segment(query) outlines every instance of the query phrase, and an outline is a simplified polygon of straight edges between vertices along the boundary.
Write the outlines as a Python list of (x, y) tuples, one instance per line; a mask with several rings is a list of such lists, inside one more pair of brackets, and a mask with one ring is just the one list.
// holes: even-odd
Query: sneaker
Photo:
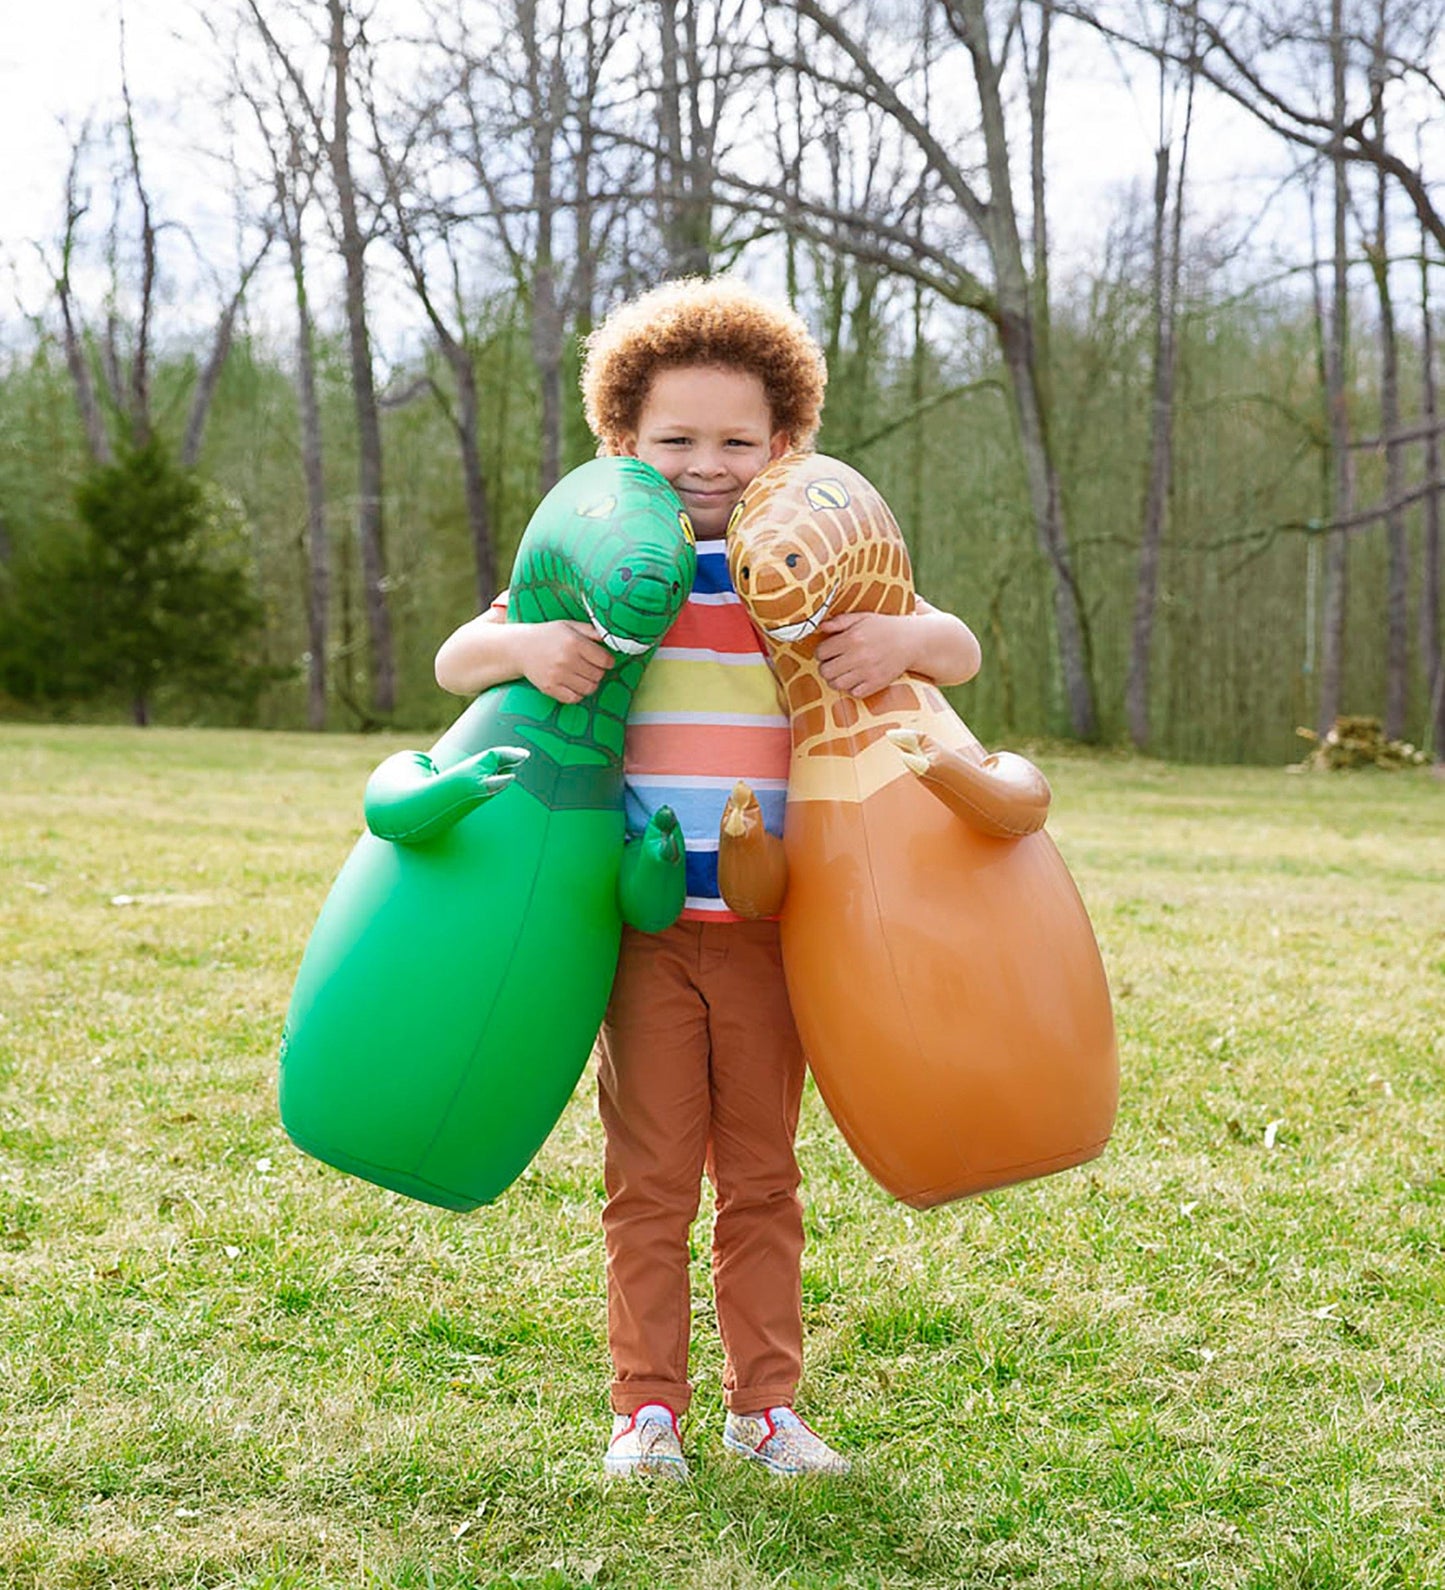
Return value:
[(816, 1473), (836, 1475), (848, 1474), (851, 1467), (849, 1460), (837, 1453), (790, 1408), (779, 1406), (751, 1416), (728, 1412), (723, 1439), (725, 1449), (748, 1459), (762, 1463), (777, 1475), (786, 1476)]
[(677, 1480), (687, 1480), (689, 1471), (682, 1451), (677, 1418), (671, 1409), (662, 1403), (647, 1404), (629, 1416), (617, 1415), (614, 1420), (612, 1435), (604, 1459), (604, 1474), (609, 1478), (656, 1476)]

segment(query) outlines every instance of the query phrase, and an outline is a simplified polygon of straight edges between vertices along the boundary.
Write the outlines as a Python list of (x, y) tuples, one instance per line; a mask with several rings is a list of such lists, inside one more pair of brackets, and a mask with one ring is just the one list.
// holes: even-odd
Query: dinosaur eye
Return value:
[(673, 581), (671, 585), (671, 594), (675, 596), (680, 592), (680, 581)]
[(750, 567), (746, 564), (741, 567), (740, 573), (742, 580), (746, 582), (750, 577)]
[(619, 571), (619, 577), (622, 582), (629, 582), (632, 577), (632, 570), (628, 567), (624, 566)]
[(785, 560), (786, 566), (790, 569), (795, 569), (798, 565), (800, 561), (800, 557), (798, 553), (788, 554)]

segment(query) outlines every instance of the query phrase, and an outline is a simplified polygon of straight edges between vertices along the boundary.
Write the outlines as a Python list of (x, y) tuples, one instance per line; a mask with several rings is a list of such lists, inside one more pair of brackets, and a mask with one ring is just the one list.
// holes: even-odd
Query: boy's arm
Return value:
[(820, 627), (816, 654), (825, 681), (837, 690), (861, 699), (885, 689), (904, 673), (917, 673), (945, 686), (963, 683), (975, 676), (982, 660), (979, 644), (971, 629), (961, 620), (917, 597), (914, 613), (902, 615), (860, 613), (828, 618)]
[(578, 702), (593, 692), (612, 663), (612, 654), (598, 640), (590, 625), (566, 619), (533, 624), (508, 624), (503, 613), (494, 608), (458, 628), (441, 646), (435, 658), (435, 676), (441, 688), (468, 697), (504, 681), (525, 678), (552, 698), (565, 703)]

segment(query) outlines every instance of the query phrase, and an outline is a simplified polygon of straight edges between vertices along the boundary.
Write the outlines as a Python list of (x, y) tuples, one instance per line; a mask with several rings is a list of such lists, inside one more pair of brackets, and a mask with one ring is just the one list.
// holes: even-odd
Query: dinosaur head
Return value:
[(856, 612), (904, 613), (913, 611), (914, 597), (908, 552), (893, 515), (873, 485), (849, 466), (825, 455), (792, 453), (768, 466), (748, 487), (733, 514), (727, 533), (729, 567), (734, 587), (772, 647), (795, 646), (810, 650), (818, 627), (826, 617)]
[(591, 624), (599, 639), (622, 660), (649, 655), (678, 616), (691, 590), (696, 568), (695, 537), (679, 499), (660, 472), (635, 458), (611, 457), (592, 460), (566, 475), (539, 505), (518, 548), (511, 584), (510, 607), (513, 618), (527, 623), (566, 618)]

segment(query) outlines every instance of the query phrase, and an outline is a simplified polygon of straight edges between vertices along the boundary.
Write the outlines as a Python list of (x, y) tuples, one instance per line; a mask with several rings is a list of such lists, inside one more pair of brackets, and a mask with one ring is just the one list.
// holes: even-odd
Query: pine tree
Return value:
[(247, 653), (263, 617), (241, 555), (229, 542), (205, 483), (175, 462), (160, 439), (153, 440), (89, 471), (75, 492), (82, 533), (46, 560), (18, 573), (9, 599), (14, 609), (16, 645), (6, 659), (6, 686), (17, 696), (44, 699), (94, 699), (122, 695), (137, 726), (149, 723), (157, 690), (234, 699), (251, 697), (269, 675)]

